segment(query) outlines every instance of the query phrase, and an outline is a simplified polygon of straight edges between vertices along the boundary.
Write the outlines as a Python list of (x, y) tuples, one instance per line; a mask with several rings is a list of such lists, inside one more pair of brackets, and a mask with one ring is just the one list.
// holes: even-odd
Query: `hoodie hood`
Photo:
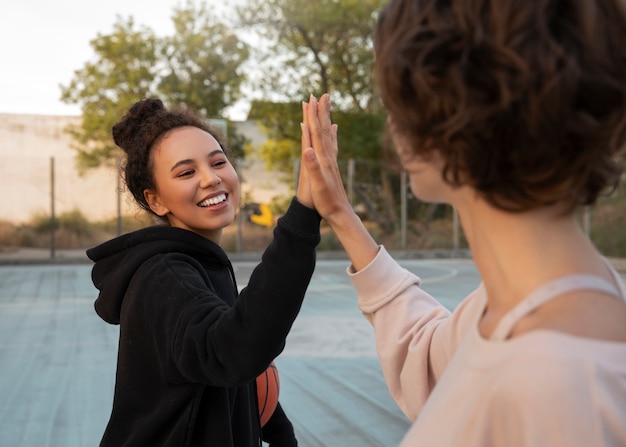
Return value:
[(156, 255), (172, 253), (187, 254), (206, 267), (219, 268), (230, 267), (230, 263), (226, 254), (220, 246), (209, 240), (191, 231), (167, 226), (156, 226), (135, 231), (113, 239), (93, 248), (87, 250), (87, 256), (95, 262), (92, 272), (93, 283), (100, 292), (95, 302), (95, 310), (101, 318), (110, 324), (119, 324), (123, 299), (132, 278), (140, 266), (148, 259)]

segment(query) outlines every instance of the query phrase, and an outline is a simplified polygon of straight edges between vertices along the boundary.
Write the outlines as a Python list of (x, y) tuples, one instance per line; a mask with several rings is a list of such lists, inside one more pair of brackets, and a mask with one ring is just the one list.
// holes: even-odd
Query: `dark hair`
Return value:
[(439, 152), (445, 161), (443, 177), (451, 185), (471, 185), (493, 206), (510, 211), (520, 211), (560, 202), (567, 204), (569, 210), (594, 203), (601, 194), (616, 187), (622, 170), (618, 155), (626, 140), (626, 8), (622, 0), (391, 0), (379, 17), (375, 38), (375, 75), (382, 98), (394, 128), (409, 145), (412, 155), (427, 156)]
[(115, 144), (124, 150), (126, 154), (126, 160), (123, 171), (123, 177), (127, 187), (140, 207), (153, 214), (144, 196), (144, 189), (155, 189), (153, 170), (151, 159), (151, 151), (169, 131), (182, 127), (191, 126), (204, 130), (213, 136), (227, 155), (229, 154), (221, 133), (196, 112), (186, 108), (176, 108), (166, 109), (161, 99), (145, 98), (133, 104), (123, 118), (113, 126), (112, 133)]

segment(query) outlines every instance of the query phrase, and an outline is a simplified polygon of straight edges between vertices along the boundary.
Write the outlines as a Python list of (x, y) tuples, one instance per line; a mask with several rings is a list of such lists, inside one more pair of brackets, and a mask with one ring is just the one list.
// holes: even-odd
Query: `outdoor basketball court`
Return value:
[[(71, 265), (21, 265), (0, 267), (0, 446), (23, 447), (82, 447), (98, 445), (111, 409), (119, 328), (103, 323), (92, 309), (96, 293), (90, 278), (91, 264)], [(365, 447), (397, 445), (410, 424), (389, 396), (375, 354), (373, 331), (356, 306), (356, 296), (345, 273), (347, 261), (328, 261), (320, 260), (301, 311), (289, 336), (285, 350), (276, 361), (281, 379), (281, 403), (293, 422), (301, 447)], [(451, 309), (478, 284), (479, 279), (471, 260), (402, 260), (400, 264), (422, 276), (424, 288)], [(239, 286), (245, 285), (256, 262), (234, 262)]]

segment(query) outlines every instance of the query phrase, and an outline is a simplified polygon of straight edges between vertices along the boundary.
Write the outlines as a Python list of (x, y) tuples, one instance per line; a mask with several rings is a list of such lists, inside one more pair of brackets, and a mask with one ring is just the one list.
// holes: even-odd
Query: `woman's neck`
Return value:
[(474, 200), (470, 205), (461, 203), (457, 208), (474, 260), (483, 280), (487, 293), (490, 308), (498, 313), (507, 311), (541, 285), (552, 279), (576, 273), (586, 273), (599, 275), (609, 279), (610, 274), (600, 255), (581, 229), (574, 214), (564, 216), (549, 208), (520, 213), (512, 213), (498, 210), (480, 200)]

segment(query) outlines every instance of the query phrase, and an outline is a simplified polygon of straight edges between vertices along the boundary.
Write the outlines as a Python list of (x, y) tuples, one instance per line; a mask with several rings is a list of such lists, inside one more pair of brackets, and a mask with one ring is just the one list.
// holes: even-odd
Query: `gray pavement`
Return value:
[[(0, 266), (0, 447), (84, 447), (97, 445), (108, 419), (112, 401), (117, 346), (118, 328), (105, 323), (92, 311), (96, 290), (91, 283), (89, 263), (20, 264)], [(356, 307), (356, 296), (345, 273), (346, 260), (320, 260), (308, 291), (302, 310), (288, 338), (285, 350), (276, 361), (281, 379), (281, 402), (293, 422), (302, 447), (387, 447), (397, 445), (410, 424), (389, 396), (375, 353), (373, 331)], [(478, 285), (479, 279), (473, 261), (466, 259), (406, 259), (399, 262), (422, 277), (424, 289), (453, 309), (463, 297)], [(245, 285), (256, 262), (234, 261), (239, 286)]]
[[(97, 445), (108, 418), (112, 401), (117, 346), (118, 328), (105, 323), (92, 311), (96, 292), (90, 280), (90, 263), (42, 265), (5, 265), (0, 268), (0, 446), (23, 447), (81, 447)], [(357, 309), (354, 292), (345, 274), (346, 260), (319, 261), (301, 312), (288, 339), (285, 350), (277, 360), (281, 381), (281, 402), (293, 422), (302, 447), (328, 446), (357, 447), (397, 445), (410, 424), (388, 395), (375, 353), (372, 329)], [(442, 302), (451, 307), (478, 282), (472, 262), (467, 260), (408, 260), (403, 262), (408, 268), (420, 272), (426, 288), (441, 295)], [(244, 286), (256, 263), (248, 261), (234, 262), (239, 285)]]

